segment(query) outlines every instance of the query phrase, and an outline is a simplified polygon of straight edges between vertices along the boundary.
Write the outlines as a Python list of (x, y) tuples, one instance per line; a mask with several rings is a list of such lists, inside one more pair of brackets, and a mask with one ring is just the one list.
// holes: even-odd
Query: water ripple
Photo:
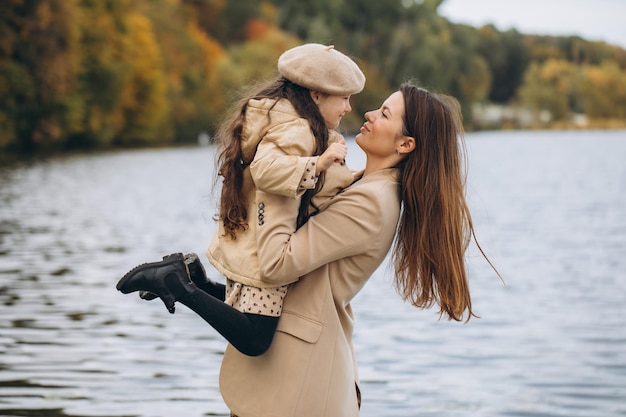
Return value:
[[(434, 310), (421, 311), (404, 304), (393, 290), (387, 266), (381, 267), (353, 304), (356, 317), (355, 347), (359, 361), (363, 395), (362, 417), (504, 417), (626, 417), (626, 279), (626, 169), (622, 161), (626, 148), (623, 132), (519, 132), (474, 134), (469, 136), (470, 173), (469, 196), (479, 239), (507, 281), (504, 287), (473, 248), (469, 258), (474, 307), (481, 318), (465, 324), (440, 320)], [(212, 148), (180, 148), (66, 157), (0, 169), (0, 416), (94, 417), (229, 416), (219, 394), (218, 373), (225, 342), (199, 318), (181, 306), (170, 316), (158, 300), (150, 303), (119, 294), (113, 286), (134, 265), (174, 251), (203, 253), (214, 231), (215, 201), (210, 190), (214, 157)], [(350, 140), (349, 166), (362, 167), (362, 154)]]

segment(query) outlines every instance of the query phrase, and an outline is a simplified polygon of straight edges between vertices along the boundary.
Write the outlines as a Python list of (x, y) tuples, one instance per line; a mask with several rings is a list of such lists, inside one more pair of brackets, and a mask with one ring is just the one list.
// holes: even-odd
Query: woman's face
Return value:
[(343, 116), (351, 111), (352, 109), (350, 105), (350, 96), (342, 96), (328, 95), (315, 92), (311, 92), (314, 100), (318, 106), (321, 113), (329, 129), (334, 129), (338, 127)]
[(404, 110), (404, 99), (401, 92), (397, 91), (387, 98), (379, 109), (368, 112), (365, 115), (366, 121), (361, 128), (355, 139), (357, 144), (370, 156), (376, 156), (382, 158), (388, 157), (396, 153), (397, 149), (398, 139), (402, 137)]

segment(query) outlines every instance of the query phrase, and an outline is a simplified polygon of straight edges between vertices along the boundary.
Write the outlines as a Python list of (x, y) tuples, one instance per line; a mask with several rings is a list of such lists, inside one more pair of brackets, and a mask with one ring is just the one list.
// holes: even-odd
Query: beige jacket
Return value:
[[(316, 161), (317, 157), (312, 156), (315, 150), (315, 140), (307, 120), (299, 117), (289, 101), (281, 100), (270, 110), (275, 100), (249, 100), (242, 142), (243, 161), (250, 164), (244, 171), (244, 192), (248, 201), (248, 229), (237, 234), (237, 239), (233, 240), (225, 236), (222, 222), (209, 245), (206, 255), (211, 264), (222, 274), (231, 280), (252, 286), (264, 288), (289, 284), (297, 280), (297, 276), (288, 277), (271, 285), (260, 280), (257, 252), (257, 227), (264, 218), (258, 218), (258, 214), (270, 208), (258, 206), (255, 196), (257, 190), (288, 197), (297, 203), (295, 210), (285, 212), (284, 220), (292, 228), (296, 223), (300, 197), (307, 188), (313, 188), (315, 184), (307, 170), (313, 169), (311, 163)], [(326, 171), (325, 187), (314, 197), (313, 202), (318, 206), (354, 181), (354, 173), (344, 164), (335, 164)], [(337, 142), (343, 138), (337, 131), (330, 131), (329, 143)]]
[[(265, 210), (265, 224), (257, 229), (261, 272), (265, 280), (281, 282), (292, 276), (303, 276), (298, 282), (290, 286), (272, 345), (266, 353), (258, 357), (245, 356), (229, 345), (226, 350), (220, 373), (220, 390), (227, 406), (239, 417), (355, 417), (359, 414), (355, 384), (358, 385), (358, 375), (352, 342), (353, 318), (350, 302), (385, 258), (392, 244), (400, 212), (399, 192), (396, 171), (389, 169), (370, 174), (327, 202), (323, 211), (295, 232), (282, 218), (283, 214), (277, 209)], [(283, 197), (259, 192), (257, 198), (269, 207), (277, 208), (290, 203)]]

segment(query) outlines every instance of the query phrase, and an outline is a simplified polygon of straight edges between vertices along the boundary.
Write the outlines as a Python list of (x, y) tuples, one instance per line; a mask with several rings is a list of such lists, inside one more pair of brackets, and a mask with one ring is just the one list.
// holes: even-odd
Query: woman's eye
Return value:
[(388, 118), (387, 114), (383, 112), (381, 113), (384, 118)]

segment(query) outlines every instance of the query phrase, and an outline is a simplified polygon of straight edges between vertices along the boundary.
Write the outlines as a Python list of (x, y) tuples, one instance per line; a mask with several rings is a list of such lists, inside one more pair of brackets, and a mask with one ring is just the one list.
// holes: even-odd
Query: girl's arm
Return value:
[(265, 192), (284, 196), (294, 199), (300, 196), (307, 189), (315, 187), (316, 176), (314, 171), (317, 157), (310, 156), (314, 153), (314, 141), (310, 129), (307, 124), (297, 123), (287, 123), (280, 126), (265, 135), (258, 146), (253, 160), (250, 166), (250, 171), (256, 188)]

